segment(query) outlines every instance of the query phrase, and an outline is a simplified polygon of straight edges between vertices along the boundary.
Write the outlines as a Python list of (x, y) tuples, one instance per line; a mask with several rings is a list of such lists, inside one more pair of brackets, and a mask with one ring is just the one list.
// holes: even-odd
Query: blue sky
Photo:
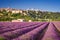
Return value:
[(60, 0), (0, 0), (0, 8), (5, 8), (10, 7), (11, 8), (22, 9), (33, 8), (42, 10), (51, 11), (60, 12)]

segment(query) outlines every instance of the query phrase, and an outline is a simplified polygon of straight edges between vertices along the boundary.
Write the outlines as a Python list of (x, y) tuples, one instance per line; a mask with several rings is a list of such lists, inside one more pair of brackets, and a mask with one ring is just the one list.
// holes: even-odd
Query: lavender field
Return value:
[(0, 40), (60, 40), (60, 22), (0, 22)]

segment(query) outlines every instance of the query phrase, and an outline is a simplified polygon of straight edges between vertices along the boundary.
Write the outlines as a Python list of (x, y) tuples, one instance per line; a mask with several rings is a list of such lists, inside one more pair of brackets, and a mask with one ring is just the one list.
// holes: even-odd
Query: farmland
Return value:
[(0, 22), (0, 40), (60, 40), (60, 22), (59, 21), (55, 22), (57, 21), (53, 22)]

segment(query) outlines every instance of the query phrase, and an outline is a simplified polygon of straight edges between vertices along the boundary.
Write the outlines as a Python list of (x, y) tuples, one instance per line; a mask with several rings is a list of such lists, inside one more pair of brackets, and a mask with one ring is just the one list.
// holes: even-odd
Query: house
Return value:
[(24, 19), (18, 19), (16, 20), (12, 20), (12, 22), (24, 22)]
[(32, 22), (32, 20), (29, 20), (29, 22)]
[(24, 11), (20, 10), (12, 9), (12, 13), (22, 13)]

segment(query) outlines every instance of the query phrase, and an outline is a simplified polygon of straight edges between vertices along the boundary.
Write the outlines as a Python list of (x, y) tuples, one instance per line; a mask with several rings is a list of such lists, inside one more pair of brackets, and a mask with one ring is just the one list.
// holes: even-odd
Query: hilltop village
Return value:
[(39, 21), (60, 21), (60, 12), (51, 12), (38, 10), (32, 9), (24, 10), (20, 9), (8, 8), (0, 8), (0, 21), (5, 21), (18, 22), (26, 22)]

